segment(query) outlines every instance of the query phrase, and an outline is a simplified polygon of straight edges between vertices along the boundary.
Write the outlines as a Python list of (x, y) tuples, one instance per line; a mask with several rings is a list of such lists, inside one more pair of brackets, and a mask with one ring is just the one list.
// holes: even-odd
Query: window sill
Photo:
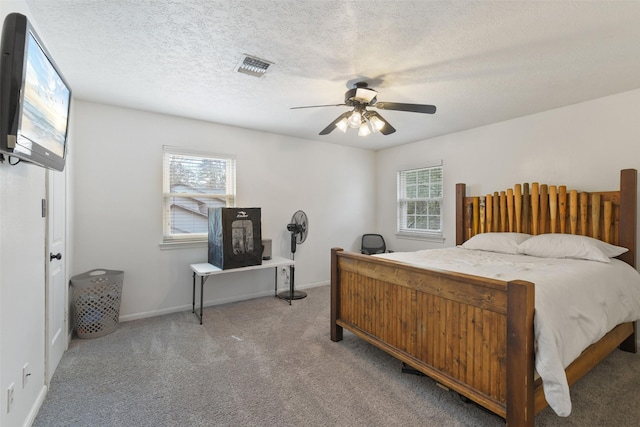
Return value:
[(444, 236), (435, 234), (419, 233), (402, 232), (398, 232), (394, 235), (400, 239), (415, 240), (426, 241), (431, 242), (442, 243), (446, 242)]
[(192, 248), (197, 248), (208, 247), (208, 240), (190, 240), (186, 241), (182, 241), (177, 241), (161, 242), (159, 245), (161, 250), (185, 249)]

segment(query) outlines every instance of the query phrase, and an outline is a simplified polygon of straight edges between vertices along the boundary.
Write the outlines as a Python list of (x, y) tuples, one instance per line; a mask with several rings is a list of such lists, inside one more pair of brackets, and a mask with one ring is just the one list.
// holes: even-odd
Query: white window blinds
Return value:
[(215, 207), (234, 207), (236, 190), (235, 183), (235, 159), (230, 156), (191, 152), (172, 147), (165, 147), (163, 149), (163, 185), (164, 201), (163, 242), (173, 242), (183, 240), (206, 240), (208, 232), (208, 208)]
[(436, 236), (442, 236), (442, 211), (443, 189), (443, 169), (441, 165), (426, 168), (398, 171), (398, 232), (405, 233), (426, 234)]

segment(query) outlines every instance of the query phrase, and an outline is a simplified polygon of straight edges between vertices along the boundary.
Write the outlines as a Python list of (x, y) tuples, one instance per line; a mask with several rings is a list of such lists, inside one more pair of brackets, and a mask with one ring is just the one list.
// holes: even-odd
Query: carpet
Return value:
[[(474, 405), (462, 402), (456, 393), (439, 388), (430, 378), (402, 373), (400, 362), (346, 331), (342, 342), (334, 343), (329, 339), (329, 286), (307, 289), (308, 297), (289, 304), (283, 300), (267, 297), (205, 308), (203, 326), (190, 311), (121, 323), (113, 334), (93, 339), (73, 339), (54, 375), (49, 390), (33, 426), (410, 426), (456, 426), (493, 427), (506, 425), (502, 419)], [(630, 426), (640, 424), (640, 356), (616, 351), (572, 388), (573, 412), (568, 418), (559, 418), (548, 407), (536, 417), (536, 426)]]

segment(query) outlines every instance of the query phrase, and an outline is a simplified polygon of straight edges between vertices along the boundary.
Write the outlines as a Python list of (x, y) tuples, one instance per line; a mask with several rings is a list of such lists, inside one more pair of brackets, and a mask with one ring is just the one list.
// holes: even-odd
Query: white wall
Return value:
[[(561, 185), (584, 191), (619, 189), (619, 170), (627, 168), (640, 168), (640, 89), (524, 117), (377, 152), (377, 228), (390, 241), (389, 246), (395, 250), (413, 250), (455, 245), (455, 183), (467, 183), (467, 195), (480, 195), (511, 187), (516, 183), (533, 182)], [(444, 230), (445, 242), (441, 244), (396, 238), (396, 172), (401, 169), (421, 166), (433, 160), (444, 160)]]
[[(308, 214), (310, 226), (308, 238), (296, 251), (296, 289), (329, 282), (329, 249), (335, 245), (350, 250), (358, 249), (360, 236), (374, 228), (374, 152), (139, 111), (79, 101), (75, 105), (75, 128), (73, 154), (75, 169), (72, 183), (74, 194), (74, 267), (73, 276), (95, 268), (125, 270), (125, 276), (120, 318), (124, 320), (191, 308), (191, 279), (189, 264), (207, 261), (206, 243), (196, 248), (162, 250), (159, 245), (162, 238), (162, 145), (171, 145), (199, 151), (235, 155), (237, 160), (237, 206), (262, 207), (262, 232), (264, 238), (273, 238), (273, 255), (290, 256), (290, 239), (286, 226), (295, 211), (301, 208)], [(209, 279), (205, 288), (205, 304), (213, 304), (273, 293), (274, 271), (270, 270), (223, 275)]]
[[(21, 425), (44, 387), (45, 301), (44, 295), (45, 261), (45, 221), (41, 216), (41, 201), (45, 196), (44, 169), (23, 163), (10, 167), (6, 162), (0, 166), (0, 329), (0, 387), (1, 394), (0, 425)], [(26, 388), (22, 389), (22, 368), (25, 363), (29, 363), (32, 375)], [(7, 388), (14, 382), (14, 406), (8, 414), (6, 405)]]
[[(45, 219), (41, 217), (41, 201), (45, 196), (45, 169), (22, 162), (12, 167), (6, 161), (0, 165), (0, 398), (0, 426), (19, 426), (32, 420), (46, 391), (45, 384), (45, 226)], [(28, 8), (23, 1), (10, 1), (2, 0), (0, 14), (0, 23), (10, 12), (19, 12), (29, 16)], [(7, 388), (14, 383), (14, 406), (7, 413)], [(31, 375), (26, 387), (22, 388), (22, 368), (25, 363), (29, 364)], [(36, 28), (38, 23), (32, 22)]]

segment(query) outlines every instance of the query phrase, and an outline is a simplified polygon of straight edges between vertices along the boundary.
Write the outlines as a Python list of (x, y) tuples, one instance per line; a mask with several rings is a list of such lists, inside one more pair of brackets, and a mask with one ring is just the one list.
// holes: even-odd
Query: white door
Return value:
[(68, 287), (65, 279), (66, 275), (66, 255), (65, 251), (66, 183), (66, 173), (48, 170), (46, 182), (47, 188), (47, 229), (46, 278), (46, 290), (45, 294), (46, 302), (46, 381), (48, 385), (52, 376), (67, 347), (67, 291)]

